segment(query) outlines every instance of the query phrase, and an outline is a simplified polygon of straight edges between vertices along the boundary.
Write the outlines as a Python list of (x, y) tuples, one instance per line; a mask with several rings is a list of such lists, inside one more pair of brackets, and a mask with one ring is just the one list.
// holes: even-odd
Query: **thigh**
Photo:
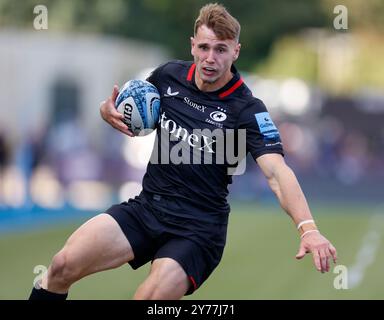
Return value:
[(134, 255), (130, 244), (117, 222), (108, 214), (103, 213), (96, 216), (89, 220), (77, 229), (68, 239), (63, 249), (67, 262), (68, 266), (77, 266), (79, 273), (83, 276), (100, 271), (117, 267), (133, 259)]
[(139, 287), (135, 294), (134, 299), (139, 300), (145, 299), (146, 300), (177, 300), (183, 297), (189, 288), (189, 283), (187, 274), (180, 264), (175, 260), (171, 258), (157, 258), (152, 263), (150, 273), (144, 282)]

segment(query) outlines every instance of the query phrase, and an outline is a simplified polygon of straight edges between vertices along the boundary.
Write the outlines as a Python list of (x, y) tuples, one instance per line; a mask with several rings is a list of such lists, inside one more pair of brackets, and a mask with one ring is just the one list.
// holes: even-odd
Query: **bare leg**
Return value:
[(118, 267), (134, 258), (132, 247), (116, 221), (108, 214), (103, 213), (91, 219), (85, 223), (70, 236), (65, 245), (54, 257), (46, 275), (42, 279), (42, 288), (55, 293), (66, 293), (71, 285), (78, 280), (88, 275), (101, 271)]
[(134, 295), (134, 299), (139, 300), (150, 300), (148, 299), (157, 300), (174, 300), (182, 298), (188, 290), (190, 284), (187, 275), (182, 267), (174, 260), (170, 258), (161, 258), (153, 261), (150, 273), (146, 280), (141, 284)]

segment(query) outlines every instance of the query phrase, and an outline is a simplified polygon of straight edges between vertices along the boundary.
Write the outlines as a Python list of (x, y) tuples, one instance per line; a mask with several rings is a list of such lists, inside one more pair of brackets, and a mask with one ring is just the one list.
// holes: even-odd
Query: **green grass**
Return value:
[[(333, 273), (333, 264), (330, 273), (322, 274), (315, 270), (310, 256), (306, 256), (303, 260), (297, 261), (294, 257), (298, 249), (299, 242), (297, 233), (289, 217), (284, 214), (280, 208), (255, 205), (233, 205), (228, 231), (227, 244), (222, 261), (211, 276), (196, 293), (184, 299), (382, 299), (384, 295), (384, 279), (381, 274), (384, 261), (383, 238), (380, 243), (373, 260), (365, 269), (363, 281), (356, 287), (345, 290), (336, 290), (332, 284), (337, 274)], [(80, 223), (43, 230), (0, 236), (0, 299), (24, 299), (29, 295), (35, 275), (32, 268), (37, 265), (49, 265), (50, 259), (61, 247), (65, 240)], [(313, 208), (313, 213), (321, 229), (337, 248), (339, 257), (338, 263), (347, 266), (349, 271), (356, 262), (356, 258), (365, 236), (372, 227), (370, 221), (374, 208), (359, 207), (347, 208), (340, 206), (320, 206)], [(131, 298), (137, 286), (142, 282), (149, 270), (149, 264), (134, 272), (129, 265), (90, 276), (75, 284), (70, 291), (69, 299), (127, 299)], [(373, 226), (381, 235), (384, 229), (383, 224), (378, 223)], [(359, 262), (363, 262), (367, 257), (362, 256)]]

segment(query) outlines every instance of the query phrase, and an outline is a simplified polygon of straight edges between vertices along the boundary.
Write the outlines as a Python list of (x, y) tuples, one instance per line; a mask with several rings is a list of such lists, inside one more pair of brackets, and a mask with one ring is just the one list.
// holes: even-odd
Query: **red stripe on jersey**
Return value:
[(225, 91), (220, 94), (219, 95), (220, 98), (223, 98), (231, 94), (232, 93), (239, 87), (243, 84), (243, 80), (241, 77), (232, 87)]
[(189, 279), (193, 286), (193, 291), (197, 290), (197, 285), (193, 277), (194, 276), (189, 276)]
[(187, 80), (190, 81), (192, 80), (193, 73), (196, 67), (195, 63), (193, 63), (190, 68), (188, 72)]

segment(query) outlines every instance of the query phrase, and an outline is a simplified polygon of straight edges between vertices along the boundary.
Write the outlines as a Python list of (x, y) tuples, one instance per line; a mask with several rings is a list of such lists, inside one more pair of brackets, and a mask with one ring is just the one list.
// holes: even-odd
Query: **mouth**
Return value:
[(217, 72), (215, 68), (207, 67), (202, 67), (202, 71), (204, 75), (208, 76), (212, 76), (213, 75)]

